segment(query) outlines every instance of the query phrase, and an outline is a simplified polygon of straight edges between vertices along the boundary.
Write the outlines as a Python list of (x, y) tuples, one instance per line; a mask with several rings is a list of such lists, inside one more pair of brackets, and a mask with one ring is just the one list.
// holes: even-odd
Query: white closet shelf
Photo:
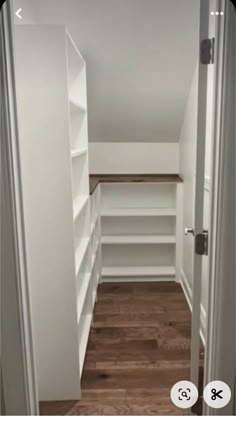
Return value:
[(102, 236), (102, 244), (175, 244), (176, 242), (176, 237), (173, 235), (105, 235), (107, 236)]
[(102, 271), (102, 276), (105, 277), (135, 277), (156, 276), (175, 276), (175, 267), (169, 266), (160, 266), (154, 267), (146, 266), (148, 267), (143, 266), (143, 267), (136, 266), (134, 267), (104, 267)]
[(77, 298), (77, 320), (79, 324), (80, 320), (87, 292), (88, 289), (91, 276), (91, 273), (86, 273), (82, 279), (81, 280), (82, 284)]
[(93, 305), (94, 306), (96, 299), (97, 294), (96, 291), (93, 291), (92, 295)]
[(79, 101), (74, 99), (75, 98), (70, 98), (69, 102), (70, 102), (71, 111), (73, 112), (77, 112), (79, 111), (81, 113), (86, 113), (86, 107), (83, 106)]
[(95, 261), (97, 256), (99, 244), (99, 242), (97, 241), (95, 249), (95, 252), (92, 256), (92, 269), (93, 269)]
[(168, 208), (103, 208), (101, 211), (101, 216), (176, 216), (176, 209)]
[(89, 333), (92, 320), (92, 314), (87, 314), (85, 317), (85, 319), (83, 325), (83, 331), (81, 336), (79, 339), (79, 358), (80, 372), (80, 376), (82, 373), (85, 356), (88, 340)]
[(97, 224), (98, 220), (98, 216), (96, 217), (95, 218), (92, 222), (91, 225), (91, 236), (94, 232), (94, 230)]
[(85, 147), (84, 149), (78, 150), (75, 149), (71, 151), (71, 157), (74, 158), (84, 155), (88, 154), (87, 153), (87, 149)]
[(78, 63), (81, 68), (84, 66), (85, 66), (85, 62), (75, 43), (68, 32), (66, 34), (68, 42), (68, 50), (69, 48), (68, 55), (69, 53), (72, 59), (72, 55), (73, 56), (75, 64), (77, 64)]
[(77, 276), (82, 262), (86, 252), (90, 239), (89, 237), (85, 237), (87, 238), (82, 238), (80, 241), (80, 243), (76, 250), (75, 255), (76, 276)]
[(73, 202), (73, 214), (74, 220), (76, 219), (81, 212), (88, 201), (88, 196), (78, 196)]

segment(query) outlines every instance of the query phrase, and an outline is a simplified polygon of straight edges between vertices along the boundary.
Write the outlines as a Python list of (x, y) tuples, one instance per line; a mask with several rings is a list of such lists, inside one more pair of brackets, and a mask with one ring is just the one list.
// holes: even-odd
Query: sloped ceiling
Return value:
[(199, 16), (199, 0), (39, 0), (34, 0), (39, 22), (47, 23), (65, 23), (87, 62), (87, 69), (89, 120), (89, 141), (133, 142), (174, 142), (178, 141), (187, 98), (197, 60)]

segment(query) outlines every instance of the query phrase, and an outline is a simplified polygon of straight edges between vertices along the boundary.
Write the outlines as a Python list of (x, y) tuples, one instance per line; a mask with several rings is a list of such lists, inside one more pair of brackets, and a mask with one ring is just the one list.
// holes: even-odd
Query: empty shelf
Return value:
[(91, 274), (90, 273), (86, 273), (79, 281), (82, 283), (77, 299), (77, 319), (79, 324), (80, 320), (84, 304), (87, 292), (88, 289), (91, 276)]
[(88, 200), (88, 197), (86, 196), (78, 196), (75, 200), (74, 198), (73, 209), (73, 214), (74, 220), (75, 220), (86, 204)]
[(72, 61), (73, 67), (79, 67), (79, 69), (85, 66), (85, 62), (82, 56), (75, 43), (68, 32), (66, 34), (67, 38), (68, 48), (68, 53), (71, 63)]
[(102, 276), (105, 277), (133, 277), (154, 276), (175, 276), (175, 268), (171, 266), (155, 267), (151, 267), (149, 266), (145, 267), (141, 267), (135, 266), (137, 267), (104, 267), (102, 271)]
[(85, 356), (88, 340), (90, 329), (91, 324), (92, 320), (92, 314), (87, 314), (85, 318), (85, 320), (83, 324), (83, 331), (80, 338), (79, 339), (79, 355), (80, 371), (80, 375), (82, 375), (83, 366), (84, 362)]
[(92, 269), (93, 269), (95, 261), (97, 256), (98, 250), (99, 242), (97, 242), (95, 248), (95, 252), (96, 253), (92, 254)]
[(76, 250), (75, 254), (75, 258), (76, 274), (77, 275), (79, 271), (80, 267), (86, 252), (89, 242), (89, 237), (85, 237), (87, 238), (82, 238), (80, 241), (80, 243)]
[(105, 208), (101, 210), (101, 215), (104, 216), (176, 216), (176, 209), (166, 208), (142, 208), (144, 209), (136, 208), (110, 208)]
[(98, 221), (98, 217), (96, 216), (94, 220), (92, 221), (91, 226), (91, 236), (94, 232), (94, 230), (96, 226)]
[(108, 235), (106, 236), (102, 236), (102, 244), (175, 244), (176, 242), (176, 237), (173, 235)]

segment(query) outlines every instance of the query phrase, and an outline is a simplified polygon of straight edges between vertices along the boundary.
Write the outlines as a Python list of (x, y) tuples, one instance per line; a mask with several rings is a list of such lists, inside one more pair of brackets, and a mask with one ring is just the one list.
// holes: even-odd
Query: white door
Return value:
[[(214, 66), (213, 61), (214, 42), (210, 37), (209, 24), (212, 17), (211, 10), (216, 10), (218, 0), (214, 1), (206, 0), (200, 0), (200, 25), (199, 60), (198, 101), (197, 139), (196, 162), (195, 204), (194, 228), (186, 230), (186, 234), (193, 234), (195, 238), (195, 242), (193, 263), (193, 279), (192, 302), (191, 359), (191, 380), (198, 388), (199, 371), (200, 335), (201, 299), (202, 265), (202, 260), (204, 251), (203, 249), (207, 242), (204, 232), (204, 195), (205, 173), (205, 154), (207, 121), (211, 116), (207, 116), (208, 70), (210, 66)], [(208, 57), (210, 62), (208, 65)]]

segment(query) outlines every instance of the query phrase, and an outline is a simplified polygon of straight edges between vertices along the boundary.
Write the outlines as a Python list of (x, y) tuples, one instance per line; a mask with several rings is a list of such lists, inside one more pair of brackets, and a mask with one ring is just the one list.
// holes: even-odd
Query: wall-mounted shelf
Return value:
[(76, 219), (83, 209), (84, 207), (88, 202), (89, 197), (87, 196), (78, 196), (73, 202), (73, 212), (74, 220)]
[(114, 278), (121, 277), (161, 277), (159, 276), (168, 277), (174, 277), (175, 275), (175, 267), (169, 266), (160, 266), (154, 267), (146, 266), (124, 267), (118, 266), (120, 267), (114, 267), (110, 266), (112, 267), (104, 267), (102, 270), (102, 275), (104, 278), (109, 277), (109, 278), (116, 277)]
[[(88, 147), (87, 112), (86, 69), (86, 64), (69, 34), (67, 40), (68, 62), (69, 104), (70, 111), (69, 115), (70, 123), (71, 165), (73, 200), (74, 233), (75, 255), (75, 270), (77, 293), (77, 314), (78, 336), (80, 375), (82, 375), (83, 366), (88, 339), (92, 318), (93, 307), (97, 286), (101, 271), (101, 264), (99, 264), (100, 248), (97, 244), (99, 240), (99, 211), (97, 207), (99, 196), (99, 191), (98, 187), (92, 196), (89, 195)], [(92, 223), (95, 226), (91, 229)]]
[(103, 208), (101, 211), (101, 216), (111, 217), (114, 216), (134, 216), (132, 217), (139, 216), (176, 216), (176, 209), (166, 208), (158, 208), (160, 209), (154, 208), (117, 208), (111, 209), (113, 208)]
[[(64, 25), (23, 25), (16, 27), (16, 59), (17, 99), (21, 104), (19, 111), (22, 124), (19, 135), (24, 141), (25, 146), (22, 150), (22, 186), (24, 193), (24, 208), (27, 213), (26, 224), (27, 258), (30, 262), (29, 269), (30, 288), (32, 305), (33, 329), (39, 397), (40, 401), (80, 400), (80, 380), (90, 327), (98, 279), (100, 278), (99, 249), (96, 259), (92, 258), (91, 220), (90, 205), (94, 200), (89, 194), (87, 112), (86, 65), (76, 45), (66, 30)], [(31, 189), (25, 175), (31, 174), (35, 188)], [(40, 165), (32, 165), (36, 158)], [(95, 229), (95, 236), (100, 232)]]
[(78, 274), (82, 262), (88, 246), (89, 244), (90, 238), (88, 237), (86, 238), (81, 238), (79, 242), (79, 246), (77, 248), (75, 252), (75, 271), (76, 275)]
[(88, 340), (90, 329), (90, 328), (92, 321), (92, 313), (89, 313), (85, 316), (85, 320), (84, 320), (82, 333), (79, 340), (79, 359), (80, 373), (80, 377), (82, 377), (82, 374), (84, 362), (86, 351)]
[(173, 235), (108, 235), (106, 236), (102, 236), (102, 244), (175, 244), (176, 242), (176, 237)]
[(90, 184), (93, 189), (96, 182), (101, 183), (101, 230), (102, 256), (103, 266), (102, 275), (105, 280), (120, 277), (135, 277), (139, 279), (143, 277), (158, 281), (158, 278), (165, 279), (179, 276), (179, 249), (176, 244), (180, 229), (180, 222), (178, 214), (179, 193), (182, 185), (181, 180), (178, 176), (161, 176), (145, 175), (141, 176), (123, 175), (93, 176)]
[(82, 281), (82, 285), (79, 294), (77, 298), (77, 317), (78, 323), (79, 323), (83, 309), (84, 304), (86, 296), (88, 289), (91, 276), (91, 273), (85, 273)]

